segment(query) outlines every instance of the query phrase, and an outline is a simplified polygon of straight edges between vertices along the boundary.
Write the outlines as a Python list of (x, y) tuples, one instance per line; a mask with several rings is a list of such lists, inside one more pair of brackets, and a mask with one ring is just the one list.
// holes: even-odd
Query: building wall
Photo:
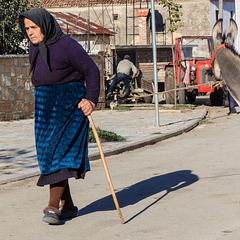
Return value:
[[(101, 35), (96, 36), (90, 35), (88, 40), (88, 36), (86, 35), (69, 35), (81, 44), (84, 49), (88, 52), (94, 53), (97, 54), (97, 53), (105, 50), (106, 46), (109, 46), (110, 42), (110, 36), (108, 35), (103, 36)], [(89, 47), (88, 45), (89, 43)]]
[[(31, 82), (31, 78), (29, 75), (30, 66), (29, 63), (28, 55), (1, 55), (0, 58), (0, 121), (5, 121), (32, 118), (34, 114), (34, 87)], [(98, 107), (100, 109), (105, 107), (104, 101), (105, 95), (105, 88), (102, 75), (103, 73), (103, 58), (99, 55), (91, 55), (94, 61), (100, 69), (101, 77), (101, 89), (99, 102)]]
[[(89, 19), (91, 21), (110, 29), (116, 31), (117, 35), (115, 37), (115, 44), (112, 40), (112, 44), (119, 45), (129, 45), (134, 44), (133, 37), (129, 35), (126, 41), (126, 25), (127, 27), (127, 33), (131, 34), (135, 31), (136, 34), (138, 34), (138, 28), (133, 28), (133, 18), (130, 17), (133, 16), (133, 5), (129, 3), (126, 9), (126, 4), (124, 4), (124, 1), (119, 1), (113, 5), (113, 8), (111, 4), (106, 5), (103, 12), (103, 4), (95, 5), (90, 7), (86, 6), (74, 7), (51, 7), (47, 8), (48, 10), (55, 11), (71, 12), (82, 17)], [(183, 12), (182, 23), (183, 27), (179, 28), (175, 34), (178, 36), (181, 35), (211, 35), (211, 28), (210, 5), (210, 0), (176, 0), (175, 3), (179, 3), (182, 5), (182, 9), (179, 10)], [(155, 2), (155, 9), (157, 12), (158, 18), (155, 24), (160, 24), (159, 21), (166, 22), (166, 29), (169, 29), (169, 24), (166, 20), (168, 16), (167, 9)], [(141, 3), (141, 8), (151, 8), (151, 4)], [(171, 38), (169, 32), (167, 35), (167, 44), (171, 44)], [(113, 21), (112, 14), (118, 14), (118, 20)], [(138, 35), (136, 35), (135, 40), (135, 45), (139, 43)], [(140, 3), (136, 2), (134, 7), (136, 8), (140, 7)], [(135, 25), (138, 26), (138, 18), (135, 18)], [(127, 15), (130, 18), (126, 18)], [(122, 4), (118, 3), (122, 2)]]

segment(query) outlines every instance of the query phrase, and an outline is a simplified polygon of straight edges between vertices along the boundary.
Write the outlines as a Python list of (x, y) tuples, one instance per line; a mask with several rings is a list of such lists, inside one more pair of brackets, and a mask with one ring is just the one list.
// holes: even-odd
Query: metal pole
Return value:
[[(158, 86), (157, 69), (157, 62), (156, 39), (156, 33), (155, 16), (155, 11), (154, 0), (151, 0), (151, 11), (152, 29), (152, 38), (153, 44), (152, 42), (153, 48), (153, 56), (154, 74), (154, 92), (157, 93), (158, 93)], [(156, 126), (160, 127), (159, 114), (158, 96), (158, 95), (156, 93), (155, 98), (155, 108)]]

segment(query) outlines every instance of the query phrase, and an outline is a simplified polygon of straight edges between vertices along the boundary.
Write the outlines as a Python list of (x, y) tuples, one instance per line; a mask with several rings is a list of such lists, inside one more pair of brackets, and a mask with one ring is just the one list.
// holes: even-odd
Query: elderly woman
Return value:
[(21, 14), (19, 18), (20, 27), (23, 33), (29, 38), (30, 42), (29, 56), (30, 62), (30, 72), (32, 72), (32, 82), (35, 87), (35, 137), (37, 156), (41, 174), (37, 184), (39, 186), (50, 185), (50, 191), (49, 204), (44, 210), (44, 214), (43, 221), (52, 224), (59, 224), (61, 219), (78, 216), (78, 209), (74, 205), (71, 197), (68, 179), (73, 177), (77, 179), (84, 178), (85, 173), (90, 170), (88, 155), (88, 130), (89, 124), (87, 116), (91, 114), (95, 107), (99, 96), (100, 82), (100, 77), (99, 70), (91, 58), (78, 42), (63, 33), (54, 17), (46, 10), (42, 8), (35, 8)]

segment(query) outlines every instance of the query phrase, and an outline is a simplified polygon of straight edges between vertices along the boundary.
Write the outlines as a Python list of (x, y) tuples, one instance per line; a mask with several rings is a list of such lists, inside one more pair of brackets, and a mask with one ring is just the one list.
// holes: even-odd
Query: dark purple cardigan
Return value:
[[(70, 37), (69, 36), (65, 36), (53, 44), (48, 46), (49, 54), (49, 60), (51, 69), (51, 73), (44, 62), (40, 53), (38, 55), (35, 67), (33, 71), (32, 82), (35, 87), (42, 85), (50, 85), (59, 84), (76, 81), (81, 81), (86, 83), (87, 93), (85, 98), (96, 104), (98, 100), (100, 88), (100, 74), (98, 68), (90, 56), (86, 52), (79, 43)], [(32, 55), (34, 46), (31, 43), (29, 53), (30, 63)]]

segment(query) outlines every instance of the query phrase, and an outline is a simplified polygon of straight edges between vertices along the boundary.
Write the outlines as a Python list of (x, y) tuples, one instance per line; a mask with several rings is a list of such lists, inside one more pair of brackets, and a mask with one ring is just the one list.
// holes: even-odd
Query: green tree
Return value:
[(26, 51), (19, 46), (23, 39), (23, 36), (20, 30), (18, 23), (18, 18), (20, 14), (21, 13), (30, 9), (34, 7), (38, 6), (39, 2), (38, 0), (0, 0), (0, 54), (16, 54), (25, 53)]
[[(175, 88), (176, 89), (177, 89), (176, 69), (175, 66), (175, 58), (174, 45), (173, 32), (175, 32), (179, 27), (184, 26), (180, 23), (181, 21), (181, 17), (183, 14), (184, 13), (180, 12), (180, 8), (182, 8), (182, 5), (174, 3), (172, 0), (160, 0), (162, 1), (158, 4), (163, 4), (163, 7), (167, 9), (169, 17), (167, 19), (169, 22), (170, 26), (168, 30), (168, 32), (171, 32), (172, 51), (173, 66), (174, 72), (174, 76)], [(175, 106), (176, 107), (177, 98), (176, 95), (176, 91), (175, 89)]]
[(184, 13), (180, 12), (180, 8), (182, 8), (182, 5), (174, 3), (172, 0), (160, 0), (162, 1), (158, 4), (163, 4), (164, 9), (166, 6), (168, 13), (169, 17), (166, 19), (170, 22), (170, 26), (168, 30), (168, 31), (173, 32), (175, 32), (178, 28), (182, 26), (181, 21), (181, 17), (183, 14)]

